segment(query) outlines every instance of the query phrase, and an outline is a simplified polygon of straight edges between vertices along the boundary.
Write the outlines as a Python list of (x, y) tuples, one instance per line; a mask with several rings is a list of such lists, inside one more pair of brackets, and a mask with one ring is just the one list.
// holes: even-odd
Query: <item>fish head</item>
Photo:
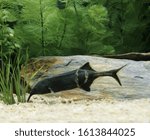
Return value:
[(40, 81), (31, 89), (31, 93), (34, 94), (42, 94), (50, 92), (49, 87), (49, 83), (47, 79)]
[(28, 102), (29, 100), (30, 99), (32, 95), (38, 94), (42, 94), (49, 93), (51, 92), (48, 86), (48, 82), (47, 79), (45, 80), (40, 81), (32, 88), (31, 88), (30, 92), (30, 96), (28, 98)]

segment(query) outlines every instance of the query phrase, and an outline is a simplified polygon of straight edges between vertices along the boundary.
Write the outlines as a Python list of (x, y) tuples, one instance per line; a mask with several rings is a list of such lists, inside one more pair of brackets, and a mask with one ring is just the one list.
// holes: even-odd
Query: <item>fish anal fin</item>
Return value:
[(80, 87), (82, 88), (82, 89), (89, 92), (91, 91), (90, 87), (89, 87), (85, 85)]
[(81, 67), (80, 68), (80, 69), (89, 70), (96, 71), (93, 69), (92, 68), (89, 63), (88, 61), (87, 63), (86, 63)]
[(90, 87), (93, 82), (93, 80), (91, 80), (86, 83), (82, 85), (81, 86), (82, 89), (89, 92), (90, 91), (91, 91)]

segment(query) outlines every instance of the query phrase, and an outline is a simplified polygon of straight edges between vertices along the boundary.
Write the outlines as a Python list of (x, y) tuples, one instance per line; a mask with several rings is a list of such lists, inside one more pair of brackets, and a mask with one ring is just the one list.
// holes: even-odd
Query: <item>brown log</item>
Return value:
[(131, 53), (120, 54), (114, 55), (104, 55), (103, 57), (109, 58), (122, 59), (126, 59), (138, 61), (150, 61), (150, 52), (148, 53), (139, 53), (133, 52)]

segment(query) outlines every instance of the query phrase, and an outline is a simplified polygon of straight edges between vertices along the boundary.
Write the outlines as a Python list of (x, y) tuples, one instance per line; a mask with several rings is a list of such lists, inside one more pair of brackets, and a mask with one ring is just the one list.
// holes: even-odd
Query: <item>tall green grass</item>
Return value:
[[(26, 94), (28, 89), (28, 85), (25, 81), (24, 79), (25, 75), (25, 72), (24, 75), (21, 75), (21, 70), (20, 66), (22, 62), (23, 58), (21, 55), (20, 50), (16, 57), (15, 62), (13, 59), (13, 62), (10, 56), (6, 57), (2, 57), (0, 61), (1, 66), (0, 67), (0, 98), (4, 103), (8, 104), (12, 104), (22, 102), (26, 102)], [(24, 64), (25, 66), (27, 61), (27, 56)]]

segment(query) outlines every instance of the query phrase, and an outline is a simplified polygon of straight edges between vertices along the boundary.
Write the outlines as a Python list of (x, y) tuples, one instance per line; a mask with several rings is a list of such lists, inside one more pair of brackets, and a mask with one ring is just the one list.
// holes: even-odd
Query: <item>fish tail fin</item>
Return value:
[(111, 76), (118, 82), (120, 86), (122, 86), (121, 82), (117, 74), (120, 70), (126, 66), (127, 64), (117, 69), (109, 71), (109, 72), (112, 74), (108, 76)]

